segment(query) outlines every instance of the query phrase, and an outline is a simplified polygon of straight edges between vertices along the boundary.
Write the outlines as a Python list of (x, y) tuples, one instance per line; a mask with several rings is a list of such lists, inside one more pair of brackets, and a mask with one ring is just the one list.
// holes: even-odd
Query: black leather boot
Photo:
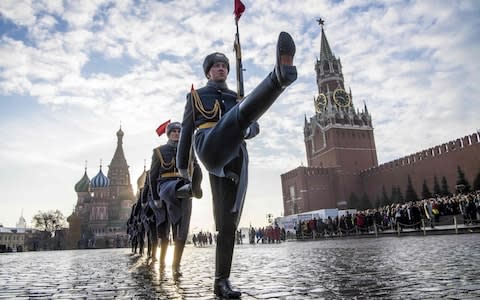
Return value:
[(182, 186), (176, 190), (176, 197), (181, 199), (186, 198), (190, 198), (194, 197), (198, 199), (202, 198), (203, 194), (203, 192), (201, 188), (201, 181), (195, 181), (195, 179), (192, 183), (186, 184)]
[(142, 237), (139, 244), (139, 255), (142, 256), (143, 256), (144, 252), (144, 242), (143, 237)]
[(153, 242), (150, 246), (150, 248), (148, 258), (152, 259), (151, 260), (151, 262), (153, 262), (157, 261), (156, 254), (156, 250), (158, 246), (158, 242)]
[(201, 188), (201, 184), (203, 177), (202, 172), (199, 166), (195, 164), (191, 180), (191, 183), (183, 185), (178, 190), (177, 188), (176, 194), (177, 198), (189, 198), (194, 197), (198, 199), (202, 198), (203, 194), (203, 192)]
[[(297, 72), (296, 67), (289, 64), (293, 63), (293, 58), (295, 54), (296, 50), (295, 44), (292, 38), (289, 34), (285, 32), (281, 32), (278, 39), (277, 46), (275, 73), (277, 77), (278, 82), (283, 89), (292, 83), (297, 79)], [(289, 65), (282, 63), (282, 58), (288, 60)]]
[(194, 168), (194, 169), (192, 177), (191, 188), (192, 192), (192, 196), (198, 199), (202, 198), (203, 194), (203, 192), (201, 188), (201, 184), (203, 176), (200, 168)]
[(160, 264), (160, 269), (164, 269), (165, 267), (165, 258), (167, 253), (168, 245), (168, 240), (166, 239), (162, 239), (160, 245), (161, 243), (160, 256), (160, 261), (159, 266)]
[(285, 32), (281, 32), (278, 39), (276, 53), (276, 64), (273, 72), (268, 75), (250, 94), (245, 97), (239, 105), (239, 118), (242, 125), (248, 127), (253, 121), (257, 121), (283, 92), (285, 88), (297, 79), (297, 71), (295, 66), (291, 65), (282, 64), (282, 58), (288, 58), (287, 61), (293, 63), (293, 58), (296, 50), (294, 42), (291, 36)]
[(137, 250), (138, 242), (136, 241), (136, 237), (134, 237), (134, 241), (132, 243), (132, 250), (134, 254), (137, 254)]
[(156, 257), (156, 253), (158, 246), (158, 239), (156, 230), (156, 226), (154, 223), (151, 227), (150, 225), (150, 230), (148, 236), (149, 245), (148, 246), (149, 250), (148, 251), (148, 257), (151, 258), (151, 261), (154, 262), (158, 259)]
[(228, 279), (230, 275), (233, 253), (236, 229), (233, 223), (224, 227), (232, 227), (228, 229), (226, 228), (218, 232), (217, 239), (215, 263), (215, 272), (214, 293), (218, 296), (228, 299), (238, 299), (241, 295), (241, 293), (237, 291), (233, 291)]
[(180, 240), (176, 240), (175, 243), (174, 253), (172, 265), (172, 274), (174, 278), (179, 278), (182, 274), (180, 270), (180, 265), (183, 252), (185, 244), (185, 241)]
[(225, 299), (240, 299), (241, 295), (240, 291), (233, 290), (229, 280), (227, 279), (229, 278), (216, 278), (214, 284), (214, 294), (218, 296)]

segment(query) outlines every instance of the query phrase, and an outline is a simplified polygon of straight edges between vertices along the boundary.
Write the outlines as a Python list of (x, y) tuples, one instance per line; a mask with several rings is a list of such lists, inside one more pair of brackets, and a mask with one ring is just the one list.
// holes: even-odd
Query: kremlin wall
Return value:
[(443, 175), (447, 180), (451, 192), (455, 192), (455, 184), (458, 175), (456, 166), (460, 166), (469, 182), (472, 183), (480, 170), (480, 137), (478, 132), (459, 139), (420, 151), (414, 154), (409, 155), (384, 164), (361, 171), (360, 175), (363, 187), (370, 199), (374, 199), (382, 193), (382, 186), (384, 186), (389, 193), (392, 185), (407, 185), (407, 176), (410, 176), (415, 190), (419, 193), (422, 189), (423, 180), (426, 180), (431, 191), (432, 189), (435, 175), (439, 180)]

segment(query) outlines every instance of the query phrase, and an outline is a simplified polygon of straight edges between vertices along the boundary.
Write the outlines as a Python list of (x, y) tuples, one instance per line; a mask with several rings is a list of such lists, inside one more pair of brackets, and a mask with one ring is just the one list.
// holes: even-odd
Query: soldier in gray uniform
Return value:
[(208, 80), (207, 85), (188, 94), (182, 124), (182, 129), (177, 156), (177, 166), (183, 177), (188, 178), (187, 170), (189, 166), (189, 152), (193, 146), (198, 157), (209, 173), (213, 200), (213, 208), (216, 227), (218, 233), (217, 240), (214, 290), (215, 294), (224, 298), (233, 299), (241, 297), (241, 293), (232, 289), (229, 279), (236, 231), (242, 210), (247, 186), (248, 164), (248, 157), (245, 140), (258, 134), (259, 128), (257, 121), (288, 86), (296, 80), (297, 76), (296, 67), (292, 65), (295, 52), (295, 45), (293, 39), (287, 32), (281, 32), (278, 39), (276, 53), (276, 63), (273, 71), (248, 95), (241, 102), (237, 102), (237, 94), (227, 87), (226, 81), (229, 71), (229, 60), (224, 54), (216, 52), (209, 55), (205, 58), (203, 65), (204, 72)]
[(158, 235), (163, 239), (166, 231), (166, 237), (168, 240), (168, 222), (166, 222), (166, 211), (165, 207), (161, 205), (161, 202), (155, 203), (152, 198), (151, 190), (150, 177), (149, 178), (150, 171), (146, 171), (144, 186), (140, 190), (140, 195), (142, 211), (142, 220), (147, 236), (148, 245), (147, 258), (151, 259), (152, 262), (156, 261), (156, 253), (158, 245)]
[[(172, 122), (166, 128), (168, 140), (167, 144), (161, 146), (154, 149), (150, 171), (150, 179), (153, 202), (158, 206), (166, 206), (166, 217), (168, 224), (171, 224), (173, 239), (175, 244), (172, 271), (175, 278), (181, 275), (179, 268), (188, 232), (190, 221), (192, 205), (190, 181), (183, 178), (177, 170), (176, 163), (177, 146), (181, 128), (180, 122)], [(161, 244), (160, 266), (165, 266), (165, 257), (168, 246), (169, 226), (162, 225), (158, 227)], [(201, 197), (201, 190), (199, 191), (202, 176), (200, 167), (195, 162), (193, 174), (197, 184), (198, 183), (196, 197)]]

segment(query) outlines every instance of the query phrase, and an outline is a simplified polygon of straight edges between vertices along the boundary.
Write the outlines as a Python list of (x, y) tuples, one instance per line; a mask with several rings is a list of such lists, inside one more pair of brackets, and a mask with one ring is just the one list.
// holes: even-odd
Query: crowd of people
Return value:
[[(376, 209), (369, 209), (357, 212), (352, 214), (348, 212), (344, 215), (333, 217), (329, 217), (325, 220), (316, 218), (299, 222), (295, 227), (297, 238), (315, 238), (327, 236), (347, 235), (370, 232), (377, 230), (382, 231), (391, 229), (398, 230), (402, 230), (405, 228), (410, 228), (421, 230), (423, 226), (429, 226), (433, 228), (441, 222), (440, 217), (457, 216), (462, 216), (464, 224), (476, 224), (480, 218), (480, 191), (464, 194), (459, 194), (451, 196), (431, 198), (402, 204), (398, 203), (384, 206)], [(448, 220), (449, 224), (452, 224), (452, 220)]]
[(272, 225), (274, 226), (260, 227), (256, 229), (254, 227), (250, 227), (249, 232), (249, 243), (251, 244), (260, 243), (264, 244), (265, 243), (279, 243), (285, 240), (286, 233), (284, 228), (280, 228), (277, 224)]
[[(256, 229), (251, 226), (248, 232), (248, 238), (249, 244), (264, 244), (279, 243), (285, 240), (286, 234), (284, 229), (279, 227), (278, 224), (272, 225), (274, 226), (259, 227)], [(195, 247), (203, 247), (211, 245), (215, 243), (217, 239), (217, 235), (207, 232), (201, 231), (192, 235), (192, 242)], [(237, 230), (235, 240), (237, 245), (243, 244), (243, 240), (247, 237), (241, 230)]]
[(195, 234), (193, 234), (192, 239), (192, 243), (193, 243), (195, 247), (202, 247), (213, 244), (213, 240), (216, 239), (216, 235), (215, 238), (210, 232), (206, 232), (200, 231), (199, 233)]

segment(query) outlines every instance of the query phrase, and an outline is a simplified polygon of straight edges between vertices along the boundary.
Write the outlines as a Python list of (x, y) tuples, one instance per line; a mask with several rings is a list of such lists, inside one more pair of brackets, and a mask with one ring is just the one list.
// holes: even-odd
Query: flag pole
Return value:
[(238, 22), (241, 16), (245, 9), (245, 7), (240, 0), (235, 0), (234, 5), (235, 23), (236, 27), (236, 31), (234, 45), (234, 49), (236, 57), (236, 68), (237, 90), (237, 101), (241, 101), (244, 97), (244, 89), (243, 68), (240, 42)]
[(240, 40), (239, 35), (238, 20), (235, 21), (236, 27), (236, 33), (235, 37), (234, 48), (236, 56), (236, 63), (237, 95), (237, 100), (240, 101), (243, 99), (244, 95), (244, 87), (243, 72), (243, 68), (241, 52)]

